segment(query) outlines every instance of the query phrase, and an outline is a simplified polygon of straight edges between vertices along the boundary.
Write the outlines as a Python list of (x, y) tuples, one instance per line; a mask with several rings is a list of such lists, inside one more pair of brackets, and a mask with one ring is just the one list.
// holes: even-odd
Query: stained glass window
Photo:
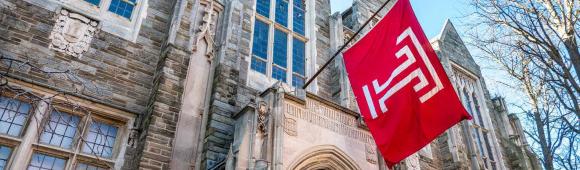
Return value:
[(44, 127), (43, 131), (39, 140), (40, 144), (41, 143), (57, 146), (64, 148), (71, 149), (73, 142), (78, 126), (80, 118), (77, 116), (57, 111), (53, 111), (50, 115), (50, 119)]
[(28, 117), (31, 107), (32, 106), (28, 103), (4, 97), (0, 97), (0, 133), (16, 137), (20, 136), (20, 135)]

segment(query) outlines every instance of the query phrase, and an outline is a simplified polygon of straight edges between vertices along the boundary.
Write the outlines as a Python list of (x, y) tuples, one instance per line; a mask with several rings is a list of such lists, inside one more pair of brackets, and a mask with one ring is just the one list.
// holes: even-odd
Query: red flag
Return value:
[(362, 39), (344, 53), (344, 59), (349, 79), (361, 113), (374, 138), (377, 145), (389, 167), (391, 167), (408, 156), (416, 152), (429, 143), (446, 130), (462, 120), (471, 118), (462, 105), (455, 92), (439, 60), (419, 24), (408, 0), (399, 0), (383, 19)]

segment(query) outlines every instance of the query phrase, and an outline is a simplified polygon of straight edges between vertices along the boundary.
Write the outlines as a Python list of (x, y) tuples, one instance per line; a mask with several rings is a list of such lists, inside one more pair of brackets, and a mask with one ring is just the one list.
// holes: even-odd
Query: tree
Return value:
[(472, 0), (471, 4), (475, 9), (474, 16), (477, 22), (469, 24), (473, 29), (470, 34), (474, 46), (480, 50), (485, 57), (493, 60), (516, 81), (507, 83), (509, 87), (517, 89), (526, 94), (527, 101), (522, 105), (517, 106), (525, 117), (530, 128), (526, 129), (528, 136), (535, 144), (535, 150), (541, 155), (543, 166), (547, 169), (561, 168), (572, 169), (578, 166), (578, 140), (577, 135), (579, 131), (580, 107), (579, 103), (580, 95), (580, 55), (578, 43), (580, 39), (580, 25), (578, 21), (580, 17), (580, 3), (575, 0), (559, 0), (555, 1), (543, 0), (494, 0), (488, 1)]
[[(30, 122), (36, 122), (36, 124), (31, 124), (28, 126), (36, 126), (43, 130), (38, 131), (37, 136), (40, 140), (43, 131), (49, 131), (53, 133), (56, 131), (56, 127), (49, 125), (48, 121), (43, 121), (38, 117), (33, 114), (26, 115), (18, 112), (21, 100), (32, 105), (27, 109), (32, 112), (36, 112), (40, 105), (47, 106), (49, 111), (52, 112), (50, 118), (61, 120), (68, 126), (77, 126), (71, 124), (72, 122), (61, 114), (54, 114), (64, 112), (61, 106), (66, 106), (67, 111), (88, 115), (85, 124), (89, 125), (93, 123), (89, 110), (79, 105), (74, 98), (84, 95), (90, 94), (94, 96), (102, 95), (101, 91), (92, 81), (86, 80), (77, 75), (74, 69), (61, 69), (49, 67), (30, 62), (28, 59), (9, 56), (0, 52), (0, 110), (3, 114), (2, 120), (11, 122), (16, 119), (21, 119), (30, 116)], [(26, 88), (14, 84), (15, 81), (26, 81), (35, 85), (44, 85), (49, 89), (55, 91), (48, 94), (37, 94)], [(105, 161), (98, 159), (102, 150), (97, 150), (96, 145), (91, 145), (85, 137), (81, 136), (79, 139), (80, 144), (87, 146), (91, 153), (102, 166), (110, 166)], [(33, 82), (30, 80), (21, 79), (22, 74), (33, 74), (37, 76), (46, 77), (53, 80), (51, 83), (45, 83)], [(96, 136), (106, 136), (107, 132), (101, 131), (101, 128), (97, 128)], [(91, 142), (108, 142), (97, 139)], [(39, 112), (43, 115), (49, 114), (45, 112)], [(40, 116), (43, 117), (48, 118), (48, 116)]]

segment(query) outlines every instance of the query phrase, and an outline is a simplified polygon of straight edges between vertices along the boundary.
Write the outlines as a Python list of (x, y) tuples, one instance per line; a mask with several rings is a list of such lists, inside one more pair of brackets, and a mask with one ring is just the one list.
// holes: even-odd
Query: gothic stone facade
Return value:
[[(329, 0), (0, 0), (0, 52), (4, 60), (15, 59), (37, 65), (42, 70), (19, 67), (8, 75), (9, 84), (42, 96), (77, 87), (79, 82), (94, 85), (72, 95), (68, 99), (91, 114), (84, 114), (65, 109), (62, 113), (52, 111), (47, 103), (31, 103), (25, 100), (2, 98), (0, 102), (1, 116), (10, 108), (1, 101), (21, 103), (18, 110), (24, 119), (0, 118), (0, 126), (12, 129), (0, 131), (0, 169), (22, 169), (39, 167), (59, 169), (91, 168), (130, 169), (386, 169), (384, 163), (358, 113), (340, 57), (305, 90), (297, 89), (363, 24), (384, 1), (380, 0), (355, 0), (352, 7), (343, 13), (331, 14)], [(448, 22), (441, 33), (432, 43), (464, 104), (476, 118), (453, 127), (423, 149), (398, 165), (398, 169), (539, 169), (536, 157), (529, 150), (517, 117), (509, 116), (502, 98), (491, 99), (480, 71), (452, 24)], [(47, 76), (40, 71), (72, 71), (77, 82), (62, 82), (60, 77)], [(381, 19), (377, 16), (362, 32), (366, 32)], [(107, 128), (107, 134), (94, 133), (94, 127)], [(52, 118), (56, 115), (68, 117), (72, 123)], [(0, 65), (3, 70), (9, 67), (3, 60)], [(90, 152), (85, 146), (100, 146)], [(54, 124), (57, 130), (46, 130)], [(25, 109), (34, 104), (36, 109)], [(388, 10), (383, 10), (379, 16), (383, 16)]]

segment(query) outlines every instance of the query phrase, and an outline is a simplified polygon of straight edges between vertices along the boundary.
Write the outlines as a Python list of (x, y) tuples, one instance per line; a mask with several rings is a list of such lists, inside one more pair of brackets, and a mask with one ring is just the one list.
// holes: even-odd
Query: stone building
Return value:
[[(379, 0), (355, 0), (351, 8), (341, 13), (331, 14), (329, 0), (0, 0), (0, 68), (4, 70), (12, 68), (8, 61), (19, 60), (37, 67), (19, 67), (3, 77), (11, 87), (17, 87), (36, 96), (48, 97), (87, 83), (92, 84), (78, 93), (52, 98), (50, 102), (34, 102), (3, 86), (0, 101), (0, 169), (170, 169), (385, 169), (384, 162), (359, 114), (340, 57), (305, 90), (298, 89), (372, 14), (385, 1)], [(451, 23), (447, 21), (440, 35), (431, 41), (465, 106), (476, 119), (463, 122), (450, 129), (430, 144), (398, 165), (395, 169), (540, 169), (538, 161), (528, 147), (517, 117), (509, 115), (502, 98), (491, 99), (477, 65)], [(45, 72), (68, 70), (74, 73), (74, 82), (64, 82), (61, 76), (46, 76)], [(391, 3), (362, 32), (368, 32), (388, 10)]]

